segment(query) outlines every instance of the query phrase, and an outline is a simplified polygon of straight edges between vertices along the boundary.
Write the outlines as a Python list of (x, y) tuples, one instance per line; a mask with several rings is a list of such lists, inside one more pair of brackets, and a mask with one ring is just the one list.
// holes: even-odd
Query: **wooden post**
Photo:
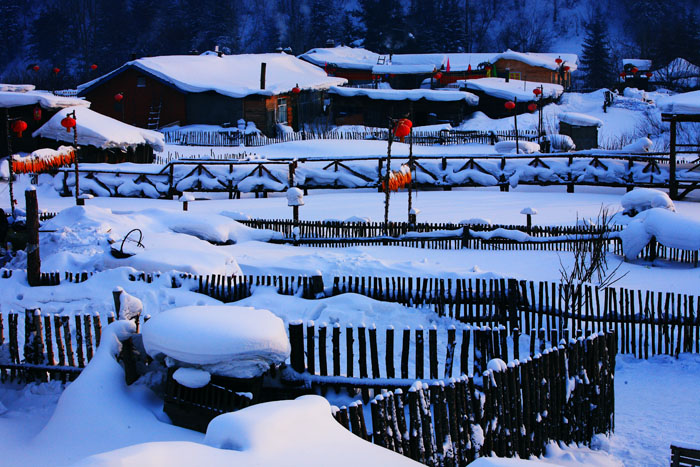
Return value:
[(8, 182), (9, 190), (10, 204), (11, 214), (14, 219), (15, 213), (15, 204), (13, 190), (13, 179), (14, 177), (12, 161), (11, 135), (10, 128), (10, 123), (9, 110), (5, 107), (5, 126), (7, 146), (7, 151), (9, 174)]
[[(517, 116), (517, 97), (515, 97), (514, 100), (515, 105), (514, 110), (514, 124), (516, 147), (516, 155), (520, 154), (519, 153), (519, 139), (518, 135)], [(506, 74), (507, 72), (506, 80), (510, 79), (509, 78), (509, 72), (507, 69)]]
[(26, 211), (27, 217), (26, 223), (28, 236), (27, 243), (27, 278), (30, 286), (37, 286), (41, 285), (41, 264), (39, 246), (39, 221), (37, 195), (35, 187), (30, 187), (25, 192)]
[(678, 199), (678, 189), (676, 177), (676, 148), (677, 126), (676, 119), (672, 117), (670, 123), (670, 150), (669, 173), (669, 195), (671, 199), (676, 200)]

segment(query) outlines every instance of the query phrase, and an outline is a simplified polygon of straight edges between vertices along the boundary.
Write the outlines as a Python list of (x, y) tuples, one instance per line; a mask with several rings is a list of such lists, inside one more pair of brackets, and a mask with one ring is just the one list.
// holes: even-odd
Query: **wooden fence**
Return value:
[[(243, 134), (238, 130), (226, 131), (197, 131), (181, 130), (164, 132), (165, 143), (189, 146), (248, 147), (257, 147), (294, 141), (313, 140), (379, 140), (386, 141), (388, 137), (388, 130), (382, 129), (373, 130), (345, 132), (335, 131), (304, 131), (292, 133), (286, 133), (272, 138), (259, 134)], [(415, 145), (450, 145), (476, 143), (492, 145), (499, 141), (516, 140), (515, 130), (480, 131), (439, 130), (441, 131), (416, 131), (413, 135), (406, 138), (405, 142), (410, 143), (412, 138)], [(537, 139), (538, 135), (536, 130), (519, 130), (517, 134), (518, 139), (525, 141), (532, 141)]]
[(366, 423), (361, 401), (338, 409), (333, 413), (340, 424), (364, 439), (430, 466), (465, 466), (478, 457), (491, 455), (526, 458), (544, 455), (548, 441), (589, 444), (597, 433), (611, 433), (614, 429), (614, 382), (616, 341), (614, 333), (598, 333), (587, 338), (579, 338), (565, 345), (559, 345), (531, 358), (489, 368), (483, 375), (445, 380), (428, 385), (417, 383), (407, 391), (400, 389), (379, 395), (371, 403), (371, 429)]

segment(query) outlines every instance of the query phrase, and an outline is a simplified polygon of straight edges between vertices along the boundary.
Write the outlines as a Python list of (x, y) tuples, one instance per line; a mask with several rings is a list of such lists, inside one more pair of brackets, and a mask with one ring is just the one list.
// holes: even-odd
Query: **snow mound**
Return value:
[(623, 213), (634, 217), (637, 213), (654, 208), (660, 208), (667, 209), (671, 211), (675, 211), (675, 205), (668, 195), (664, 192), (656, 189), (646, 188), (636, 188), (622, 196), (621, 203), (623, 209)]
[[(540, 151), (540, 145), (534, 142), (526, 141), (519, 141), (517, 146), (520, 154), (531, 154)], [(514, 153), (516, 150), (516, 141), (502, 141), (495, 144), (495, 151), (501, 154)]]
[(622, 148), (622, 152), (638, 153), (645, 152), (649, 152), (653, 146), (653, 141), (646, 137), (638, 139), (627, 145)]
[(548, 136), (551, 143), (553, 149), (560, 151), (572, 151), (576, 149), (575, 143), (572, 138), (568, 135), (557, 134), (553, 134)]
[(586, 114), (574, 112), (564, 112), (559, 115), (559, 121), (565, 123), (576, 126), (590, 126), (601, 127), (603, 124), (602, 120), (592, 116)]
[(216, 306), (204, 307), (190, 306), (170, 310), (157, 315), (144, 324), (142, 332), (144, 345), (147, 353), (153, 357), (162, 354), (188, 365), (195, 365), (213, 374), (238, 378), (252, 378), (262, 374), (273, 365), (283, 363), (290, 353), (290, 348), (283, 321), (267, 310), (235, 306)]
[(201, 388), (210, 383), (211, 375), (209, 372), (195, 368), (181, 367), (176, 370), (173, 374), (173, 378), (180, 384), (189, 388)]
[(657, 103), (658, 107), (665, 113), (682, 114), (700, 114), (700, 90), (678, 94), (661, 100)]
[(624, 254), (627, 259), (633, 259), (637, 257), (653, 237), (663, 246), (685, 250), (700, 250), (700, 221), (692, 219), (662, 208), (653, 208), (639, 214), (620, 234), (623, 245)]
[(48, 91), (28, 90), (24, 91), (15, 89), (8, 89), (6, 84), (0, 87), (0, 107), (7, 108), (38, 105), (45, 109), (60, 109), (68, 107), (79, 106), (89, 107), (90, 102), (79, 98), (56, 96), (52, 93)]

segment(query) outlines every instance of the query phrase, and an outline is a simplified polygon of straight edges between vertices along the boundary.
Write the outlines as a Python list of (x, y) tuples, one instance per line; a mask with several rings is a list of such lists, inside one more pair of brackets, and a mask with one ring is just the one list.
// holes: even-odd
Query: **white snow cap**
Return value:
[(476, 218), (471, 218), (463, 220), (458, 223), (461, 225), (482, 225), (489, 226), (493, 225), (491, 220), (486, 218), (482, 218), (474, 217)]
[(522, 209), (520, 213), (524, 215), (535, 215), (539, 212), (537, 210), (530, 207), (525, 207), (527, 208)]
[[(147, 57), (131, 61), (111, 73), (90, 82), (81, 85), (77, 88), (83, 92), (98, 83), (130, 67), (137, 68), (171, 84), (184, 92), (197, 93), (211, 91), (234, 98), (240, 98), (255, 94), (271, 96), (290, 92), (296, 86), (303, 90), (326, 89), (334, 85), (342, 85), (348, 81), (343, 78), (329, 77), (323, 70), (293, 56), (283, 53), (227, 55), (220, 57), (216, 55), (182, 55)], [(265, 89), (260, 88), (261, 63), (266, 63)]]
[(454, 85), (464, 89), (483, 92), (487, 95), (503, 99), (512, 100), (516, 98), (520, 102), (528, 102), (540, 99), (532, 92), (536, 88), (542, 88), (542, 97), (555, 99), (562, 95), (564, 90), (562, 86), (557, 84), (533, 82), (512, 79), (506, 82), (504, 78), (492, 77), (494, 78), (485, 78), (456, 81)]
[(173, 379), (183, 386), (190, 388), (201, 388), (209, 384), (212, 375), (208, 372), (200, 369), (183, 367), (177, 369), (173, 374)]
[(622, 64), (631, 66), (636, 67), (640, 70), (650, 70), (652, 66), (652, 61), (647, 59), (622, 59)]
[(551, 143), (553, 149), (561, 151), (571, 151), (577, 149), (573, 140), (569, 135), (556, 134), (552, 134), (547, 136)]
[(620, 202), (623, 208), (623, 213), (634, 214), (654, 208), (662, 208), (675, 212), (675, 205), (668, 195), (664, 192), (656, 189), (646, 188), (636, 188), (631, 191), (623, 195)]
[(38, 105), (45, 109), (59, 109), (68, 107), (79, 106), (90, 107), (90, 102), (80, 98), (56, 96), (47, 91), (36, 91), (32, 89), (24, 88), (25, 85), (17, 85), (21, 88), (13, 90), (13, 85), (8, 85), (0, 84), (0, 108), (10, 108), (14, 107)]
[(74, 138), (73, 131), (69, 132), (61, 125), (61, 121), (70, 113), (75, 111), (78, 140), (78, 145), (89, 145), (101, 148), (116, 148), (124, 150), (130, 147), (145, 144), (152, 146), (155, 151), (162, 151), (164, 147), (164, 139), (161, 133), (132, 126), (93, 111), (85, 107), (71, 107), (60, 110), (47, 122), (32, 134), (33, 137), (40, 137), (73, 143)]
[(634, 153), (649, 152), (653, 146), (653, 141), (646, 137), (642, 137), (623, 147), (622, 151), (630, 152)]
[(516, 141), (502, 141), (495, 144), (495, 149), (496, 153), (504, 154), (511, 153), (515, 153), (517, 148), (519, 154), (531, 154), (539, 151), (541, 146), (537, 143), (529, 141), (519, 141), (516, 148)]
[(571, 112), (564, 112), (559, 115), (559, 121), (566, 123), (570, 125), (581, 126), (590, 126), (601, 127), (603, 124), (602, 120), (592, 116), (581, 113)]
[(626, 259), (635, 259), (654, 236), (662, 246), (686, 250), (700, 250), (700, 222), (665, 209), (659, 208), (652, 208), (638, 215), (634, 219), (620, 234), (623, 245), (623, 251)]
[(401, 101), (405, 100), (416, 101), (423, 99), (428, 101), (451, 102), (465, 101), (470, 105), (478, 106), (479, 98), (472, 93), (454, 90), (450, 91), (423, 89), (377, 89), (357, 88), (335, 87), (330, 88), (329, 93), (347, 97), (364, 96), (374, 100)]
[(296, 187), (290, 187), (286, 193), (288, 204), (288, 206), (304, 206), (303, 194), (302, 190)]
[(700, 90), (679, 94), (658, 100), (658, 106), (664, 113), (683, 114), (700, 114)]
[(498, 358), (493, 358), (495, 359), (490, 360), (487, 365), (487, 370), (496, 371), (506, 371), (507, 369), (507, 364), (502, 359)]
[(558, 57), (562, 60), (562, 64), (569, 67), (569, 71), (575, 71), (577, 68), (578, 57), (574, 54), (558, 54), (550, 53), (550, 54), (526, 52), (527, 53), (513, 51), (509, 49), (509, 50), (494, 57), (494, 62), (501, 59), (508, 60), (513, 60), (522, 62), (532, 66), (546, 68), (552, 70), (556, 70), (561, 66), (556, 61)]
[(154, 357), (162, 353), (189, 366), (195, 365), (213, 374), (238, 378), (250, 378), (262, 375), (270, 366), (284, 362), (290, 353), (290, 346), (282, 320), (267, 310), (235, 306), (191, 306), (168, 310), (156, 315), (143, 325), (143, 342), (147, 353)]

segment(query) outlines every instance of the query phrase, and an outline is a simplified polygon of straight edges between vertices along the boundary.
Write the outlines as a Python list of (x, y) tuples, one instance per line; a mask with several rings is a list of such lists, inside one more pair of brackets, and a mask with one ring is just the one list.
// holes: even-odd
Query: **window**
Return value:
[(286, 124), (287, 122), (287, 98), (278, 98), (277, 103), (277, 112), (276, 119), (277, 123), (281, 123)]
[(141, 88), (145, 88), (146, 86), (146, 78), (144, 77), (138, 77), (137, 80), (137, 87)]

